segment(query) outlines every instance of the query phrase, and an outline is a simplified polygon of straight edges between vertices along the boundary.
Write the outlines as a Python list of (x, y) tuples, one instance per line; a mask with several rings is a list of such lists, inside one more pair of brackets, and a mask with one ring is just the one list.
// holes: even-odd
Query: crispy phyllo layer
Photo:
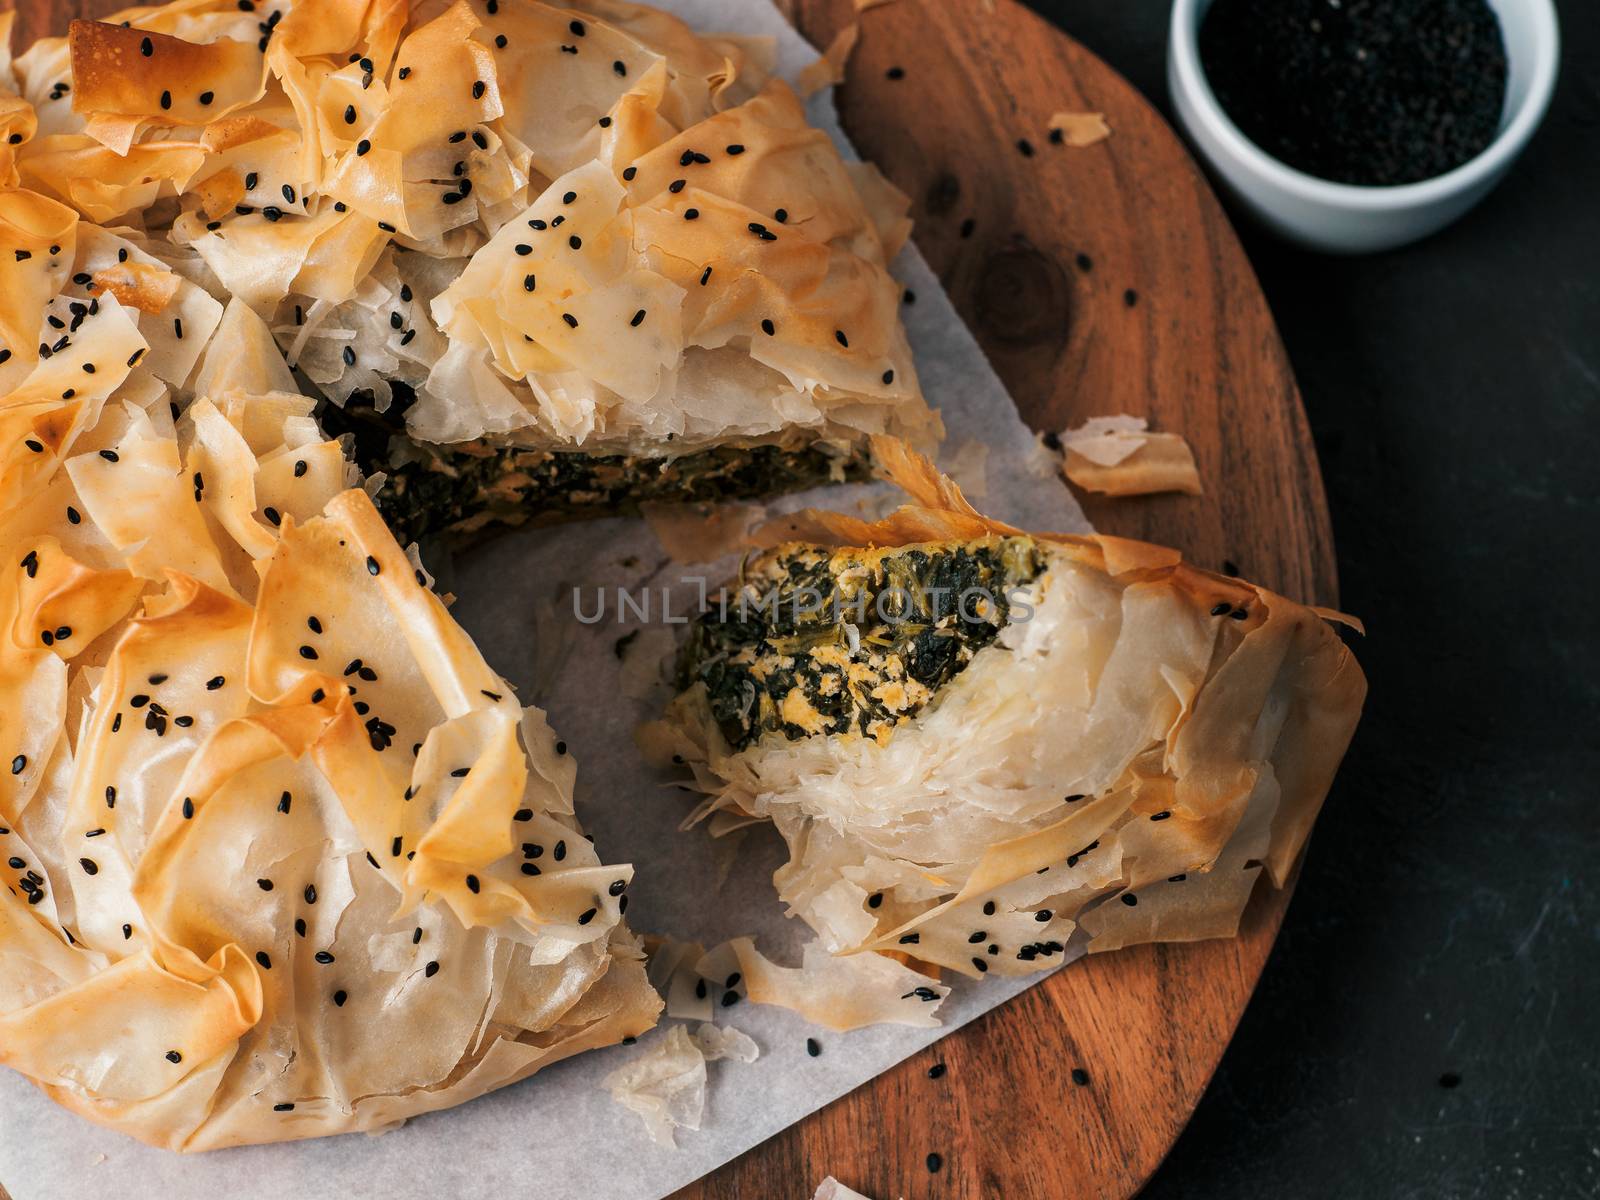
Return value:
[(0, 260), (12, 266), (6, 316), (28, 328), (25, 352), (0, 355), (0, 756), (8, 764), (0, 799), (0, 1064), (17, 1069), (70, 1109), (156, 1145), (183, 1151), (377, 1128), (467, 1100), (573, 1054), (645, 1031), (660, 1008), (622, 915), (632, 868), (602, 863), (572, 814), (574, 763), (537, 709), (524, 709), (449, 614), (417, 562), (393, 539), (337, 443), (320, 431), (261, 320), (235, 300), (226, 309), (131, 231), (98, 228), (32, 192), (0, 193)]
[[(788, 843), (790, 860), (774, 877), (781, 897), (834, 954), (882, 953), (970, 975), (1022, 973), (1049, 966), (1079, 937), (1092, 952), (1145, 941), (1230, 936), (1262, 869), (1281, 887), (1300, 852), (1355, 726), (1365, 691), (1363, 674), (1330, 623), (1338, 615), (1303, 606), (1258, 586), (1185, 566), (1176, 552), (1116, 538), (1023, 533), (977, 513), (953, 483), (899, 443), (874, 444), (886, 472), (913, 501), (879, 523), (817, 511), (785, 519), (768, 532), (767, 569), (814, 577), (839, 562), (898, 564), (932, 544), (1027, 549), (1008, 620), (883, 738), (794, 710), (780, 737), (752, 737), (727, 682), (777, 670), (779, 645), (714, 644), (710, 636), (734, 637), (716, 621), (695, 630), (679, 697), (640, 738), (659, 761), (687, 763), (706, 798), (693, 817), (730, 830), (756, 819), (770, 820)], [(763, 713), (759, 688), (747, 711)]]
[[(21, 185), (102, 225), (139, 228), (157, 258), (183, 258), (185, 276), (220, 300), (236, 298), (267, 323), (290, 365), (337, 404), (362, 396), (382, 410), (402, 385), (414, 398), (404, 418), (411, 439), (443, 446), (494, 440), (603, 458), (666, 459), (722, 447), (817, 445), (844, 457), (877, 432), (931, 445), (941, 428), (922, 398), (899, 315), (901, 291), (887, 267), (909, 232), (908, 201), (869, 166), (846, 162), (771, 66), (775, 48), (761, 40), (696, 34), (674, 16), (615, 0), (584, 0), (569, 9), (531, 0), (418, 0), (355, 6), (336, 0), (187, 0), (86, 21), (0, 65), (0, 187)], [(29, 354), (33, 330), (0, 330), (7, 351)]]

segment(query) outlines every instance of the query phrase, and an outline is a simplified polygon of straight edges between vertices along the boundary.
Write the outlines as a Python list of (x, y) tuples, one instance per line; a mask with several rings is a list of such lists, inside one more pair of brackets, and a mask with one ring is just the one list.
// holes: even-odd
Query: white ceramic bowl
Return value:
[(1300, 244), (1330, 252), (1359, 253), (1387, 249), (1427, 236), (1463, 215), (1500, 181), (1532, 136), (1545, 114), (1558, 73), (1559, 33), (1553, 0), (1487, 0), (1500, 21), (1508, 58), (1507, 96), (1498, 137), (1475, 158), (1440, 176), (1417, 183), (1387, 187), (1355, 186), (1326, 181), (1287, 166), (1252, 143), (1225, 113), (1204, 76), (1198, 50), (1198, 27), (1212, 0), (1174, 0), (1168, 49), (1168, 81), (1173, 103), (1189, 137), (1230, 193), (1267, 227)]

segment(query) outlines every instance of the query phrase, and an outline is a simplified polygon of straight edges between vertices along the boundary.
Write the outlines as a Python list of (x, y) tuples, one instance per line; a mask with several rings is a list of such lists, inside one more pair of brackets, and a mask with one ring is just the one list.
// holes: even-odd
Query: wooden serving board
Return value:
[[(862, 32), (836, 101), (855, 145), (913, 199), (914, 237), (1033, 427), (1057, 431), (1099, 414), (1133, 413), (1190, 440), (1207, 494), (1083, 502), (1097, 530), (1173, 545), (1199, 566), (1233, 570), (1299, 600), (1334, 605), (1337, 591), (1333, 546), (1320, 474), (1292, 371), (1253, 272), (1215, 197), (1171, 129), (1143, 97), (1093, 54), (1013, 0), (896, 0), (858, 15), (855, 0), (778, 0), (813, 45), (827, 46), (844, 25), (859, 18)], [(1122, 1200), (1140, 1189), (1180, 1134), (1223, 1053), (1269, 954), (1290, 895), (1262, 884), (1234, 941), (1137, 948), (1080, 961), (681, 1192), (676, 1200), (803, 1199), (827, 1173), (878, 1200)], [(1103, 111), (1113, 136), (1085, 149), (1050, 143), (1047, 121), (1057, 111)], [(927, 1170), (928, 1153), (942, 1156), (938, 1173)]]
[[(1056, 431), (1098, 414), (1134, 413), (1191, 441), (1207, 494), (1084, 502), (1098, 530), (1174, 545), (1200, 566), (1234, 570), (1299, 600), (1336, 603), (1333, 546), (1318, 467), (1291, 369), (1253, 273), (1213, 194), (1166, 123), (1136, 91), (1091, 53), (1012, 0), (895, 0), (859, 15), (863, 31), (837, 102), (856, 146), (914, 199), (915, 239), (1033, 426)], [(679, 1200), (799, 1200), (827, 1173), (873, 1197), (952, 1200), (1121, 1200), (1136, 1193), (1172, 1145), (1207, 1084), (1257, 981), (1290, 895), (1261, 886), (1234, 941), (1137, 948), (1079, 962), (679, 1193)], [(19, 0), (15, 45), (63, 32), (71, 17), (103, 15), (124, 6), (115, 0)], [(856, 0), (778, 0), (811, 42), (824, 46), (857, 15)], [(1050, 143), (1047, 119), (1058, 111), (1103, 111), (1114, 134), (1086, 149)]]

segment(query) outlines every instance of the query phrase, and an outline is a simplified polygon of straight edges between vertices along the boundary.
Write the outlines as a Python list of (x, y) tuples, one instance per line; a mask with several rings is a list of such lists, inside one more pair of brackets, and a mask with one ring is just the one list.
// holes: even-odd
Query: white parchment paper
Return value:
[[(320, 1200), (513, 1196), (541, 1200), (657, 1200), (854, 1088), (1038, 980), (1025, 981), (957, 982), (934, 1031), (888, 1025), (841, 1035), (818, 1031), (787, 1011), (744, 1003), (716, 1010), (716, 1021), (749, 1033), (763, 1050), (756, 1063), (711, 1063), (704, 1129), (679, 1132), (676, 1152), (654, 1146), (637, 1117), (617, 1106), (599, 1085), (604, 1076), (656, 1039), (579, 1056), (463, 1107), (418, 1118), (398, 1131), (179, 1156), (151, 1149), (73, 1117), (12, 1072), (0, 1072), (0, 1180), (17, 1200), (81, 1200), (85, 1196), (203, 1200), (268, 1197)], [(627, 918), (637, 929), (710, 944), (751, 932), (768, 955), (793, 964), (808, 931), (782, 914), (770, 877), (783, 858), (781, 841), (764, 827), (746, 833), (727, 879), (718, 886), (720, 849), (701, 831), (678, 832), (692, 799), (639, 761), (632, 730), (657, 710), (624, 676), (617, 641), (636, 629), (629, 657), (664, 641), (663, 588), (671, 618), (691, 613), (702, 583), (713, 589), (728, 575), (727, 567), (672, 563), (643, 521), (614, 519), (505, 535), (458, 562), (449, 586), (462, 597), (453, 610), (525, 701), (542, 706), (579, 761), (577, 812), (606, 861), (638, 864)], [(914, 246), (896, 263), (896, 274), (917, 296), (903, 311), (926, 396), (942, 412), (948, 432), (945, 461), (965, 486), (980, 483), (984, 511), (1025, 528), (1083, 531), (1088, 524)], [(776, 36), (783, 73), (790, 76), (816, 55), (766, 0), (655, 0), (703, 30)], [(881, 486), (827, 489), (770, 503), (772, 511), (811, 504), (882, 509), (894, 499)], [(827, 95), (812, 99), (812, 118), (850, 152)], [(652, 604), (648, 625), (632, 610), (618, 623), (616, 587)], [(817, 1180), (797, 1180), (782, 1200), (809, 1198)], [(602, 619), (588, 624), (574, 616), (574, 590), (586, 617), (594, 616), (605, 590)], [(821, 1056), (807, 1055), (808, 1035), (822, 1043)]]

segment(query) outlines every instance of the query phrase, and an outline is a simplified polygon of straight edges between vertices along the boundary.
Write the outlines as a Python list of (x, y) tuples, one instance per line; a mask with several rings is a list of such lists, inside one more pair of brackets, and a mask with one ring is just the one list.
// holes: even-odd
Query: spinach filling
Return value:
[(1039, 576), (1044, 558), (1032, 538), (996, 537), (971, 542), (872, 550), (787, 546), (768, 553), (742, 573), (738, 588), (727, 589), (693, 625), (676, 663), (679, 690), (704, 683), (713, 718), (733, 750), (742, 750), (769, 732), (794, 740), (814, 735), (852, 732), (886, 742), (896, 726), (916, 714), (1009, 624), (1013, 609), (1011, 593)]
[(866, 478), (868, 465), (864, 450), (853, 454), (823, 445), (786, 448), (776, 446), (714, 447), (672, 458), (574, 453), (479, 440), (448, 447), (413, 444), (404, 434), (404, 413), (415, 397), (409, 388), (396, 381), (393, 404), (381, 415), (362, 395), (354, 396), (342, 407), (322, 402), (316, 415), (329, 436), (351, 435), (355, 462), (367, 477), (381, 472), (385, 479), (373, 499), (401, 545), (438, 536), (455, 545), (472, 541), (486, 526), (630, 512), (642, 501), (700, 502), (768, 495), (810, 487), (830, 480)]

